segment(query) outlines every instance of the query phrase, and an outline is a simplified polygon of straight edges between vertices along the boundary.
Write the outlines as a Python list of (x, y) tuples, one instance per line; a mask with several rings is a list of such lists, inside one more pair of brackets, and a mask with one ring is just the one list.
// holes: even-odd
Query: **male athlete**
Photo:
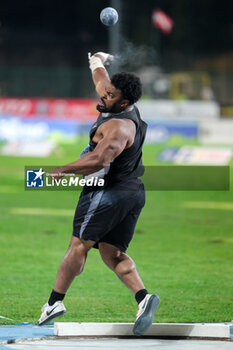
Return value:
[(147, 125), (142, 120), (135, 104), (141, 96), (141, 83), (138, 77), (130, 73), (117, 73), (110, 79), (104, 65), (112, 56), (101, 52), (91, 56), (89, 53), (89, 62), (93, 80), (100, 99), (96, 109), (101, 113), (90, 131), (90, 144), (82, 153), (81, 158), (65, 166), (56, 168), (57, 177), (61, 177), (68, 173), (73, 173), (87, 175), (95, 173), (103, 177), (105, 182), (104, 187), (85, 187), (81, 194), (76, 210), (73, 223), (73, 233), (68, 250), (61, 263), (52, 292), (48, 301), (42, 308), (42, 314), (38, 322), (39, 325), (43, 325), (55, 318), (66, 313), (63, 301), (66, 293), (74, 278), (82, 272), (88, 252), (92, 247), (98, 248), (104, 263), (115, 272), (120, 279), (133, 293), (138, 304), (138, 311), (133, 331), (135, 335), (142, 335), (149, 329), (153, 321), (154, 315), (160, 300), (158, 296), (149, 294), (145, 288), (132, 259), (125, 253), (132, 238), (137, 220), (145, 202), (145, 193), (143, 184), (139, 178), (143, 174), (144, 170), (141, 159), (143, 142), (145, 137)]

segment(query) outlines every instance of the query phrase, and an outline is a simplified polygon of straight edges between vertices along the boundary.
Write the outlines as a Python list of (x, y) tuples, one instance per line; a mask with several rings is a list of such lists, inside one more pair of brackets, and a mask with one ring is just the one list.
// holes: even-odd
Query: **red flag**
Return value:
[(174, 23), (171, 17), (168, 16), (165, 12), (160, 9), (154, 9), (152, 15), (152, 21), (155, 27), (159, 28), (164, 34), (170, 34), (172, 30)]

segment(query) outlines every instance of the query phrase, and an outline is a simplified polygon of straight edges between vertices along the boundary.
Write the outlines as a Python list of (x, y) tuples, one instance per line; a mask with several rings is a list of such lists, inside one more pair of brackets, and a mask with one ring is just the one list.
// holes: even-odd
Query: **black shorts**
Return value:
[(136, 223), (140, 213), (145, 203), (145, 193), (144, 186), (140, 179), (131, 179), (131, 180), (120, 182), (102, 189), (94, 190), (86, 188), (81, 193), (75, 213), (73, 224), (73, 235), (84, 240), (91, 240), (97, 242), (93, 247), (98, 248), (98, 242), (105, 242), (114, 245), (122, 251), (125, 252), (133, 236)]

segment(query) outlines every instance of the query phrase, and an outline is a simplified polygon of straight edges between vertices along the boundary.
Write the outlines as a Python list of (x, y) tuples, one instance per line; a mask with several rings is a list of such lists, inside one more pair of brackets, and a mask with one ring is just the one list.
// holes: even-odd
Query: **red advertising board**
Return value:
[(15, 115), (27, 117), (43, 116), (51, 118), (66, 118), (77, 119), (81, 121), (91, 121), (95, 120), (98, 115), (96, 108), (97, 100), (93, 99), (65, 99), (43, 98), (0, 98), (0, 114), (8, 115)]

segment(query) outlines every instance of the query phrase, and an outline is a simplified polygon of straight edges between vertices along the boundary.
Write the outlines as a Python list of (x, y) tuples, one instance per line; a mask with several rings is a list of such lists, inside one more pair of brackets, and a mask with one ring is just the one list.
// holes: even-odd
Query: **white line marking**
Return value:
[(188, 208), (205, 209), (210, 209), (227, 210), (233, 210), (233, 203), (229, 202), (195, 202), (189, 201), (191, 202), (185, 202), (181, 205), (184, 207)]
[(49, 216), (47, 215), (62, 216), (74, 216), (74, 210), (66, 209), (60, 209), (42, 208), (11, 208), (10, 211), (11, 214), (26, 215), (42, 215)]
[(13, 319), (6, 317), (0, 315), (1, 320), (2, 319), (6, 319), (8, 320), (15, 321)]

